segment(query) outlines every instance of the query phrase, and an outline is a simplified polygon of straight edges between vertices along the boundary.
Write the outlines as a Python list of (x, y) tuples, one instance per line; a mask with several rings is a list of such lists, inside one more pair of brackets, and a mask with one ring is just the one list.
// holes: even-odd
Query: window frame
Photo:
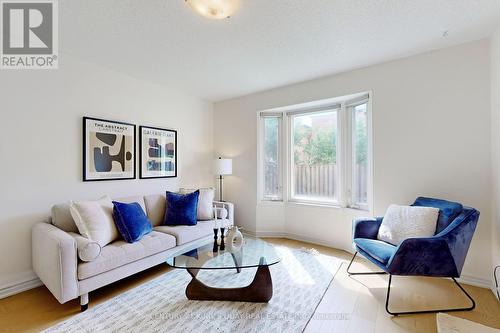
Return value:
[[(333, 105), (325, 105), (324, 107), (307, 110), (291, 112), (286, 113), (287, 122), (288, 124), (287, 129), (288, 129), (286, 146), (285, 148), (287, 152), (287, 161), (286, 165), (287, 173), (287, 201), (297, 203), (313, 204), (337, 206), (341, 205), (340, 186), (335, 189), (335, 196), (337, 197), (337, 201), (306, 199), (295, 198), (293, 194), (294, 186), (293, 182), (294, 162), (294, 155), (293, 151), (294, 147), (293, 127), (294, 129), (293, 121), (295, 116), (311, 115), (336, 111), (337, 125), (336, 152), (337, 164), (340, 166), (339, 158), (341, 158), (341, 152), (339, 155), (339, 151), (342, 144), (341, 141), (341, 135), (339, 135), (340, 114), (341, 106), (337, 104)], [(339, 170), (339, 176), (338, 183), (341, 184), (340, 169)]]
[[(369, 211), (371, 206), (371, 195), (372, 165), (372, 137), (371, 133), (372, 129), (370, 106), (371, 99), (368, 97), (353, 101), (345, 104), (345, 113), (347, 120), (345, 126), (349, 128), (348, 142), (346, 144), (347, 155), (346, 162), (346, 171), (347, 191), (346, 196), (347, 202), (346, 206), (350, 208)], [(354, 178), (355, 152), (354, 146), (355, 140), (354, 138), (356, 134), (354, 129), (355, 123), (354, 119), (355, 113), (351, 112), (350, 108), (354, 109), (356, 106), (366, 104), (367, 124), (367, 137), (368, 141), (367, 146), (367, 203), (365, 204), (356, 203), (353, 199), (353, 186), (355, 181)]]
[[(373, 159), (372, 92), (363, 92), (345, 96), (277, 108), (257, 112), (258, 153), (257, 166), (257, 198), (259, 203), (285, 203), (300, 204), (352, 209), (373, 212)], [(298, 115), (318, 113), (337, 109), (337, 143), (336, 158), (338, 166), (338, 186), (335, 190), (338, 201), (306, 200), (298, 199), (293, 197), (293, 181), (291, 176), (293, 171), (293, 116)], [(354, 156), (353, 151), (354, 119), (354, 113), (350, 113), (348, 108), (366, 103), (367, 121), (367, 204), (359, 205), (353, 202), (352, 186), (354, 181), (353, 176)], [(281, 189), (280, 199), (269, 200), (264, 197), (264, 176), (263, 172), (264, 144), (264, 132), (263, 119), (273, 115), (280, 115), (279, 130), (279, 166)]]
[[(260, 112), (258, 115), (258, 138), (259, 136), (258, 159), (257, 167), (259, 180), (258, 183), (258, 200), (265, 202), (283, 202), (284, 196), (284, 171), (283, 173), (284, 165), (283, 143), (284, 127), (284, 122), (283, 113), (279, 112)], [(278, 118), (278, 185), (280, 193), (279, 195), (274, 197), (265, 195), (265, 174), (264, 170), (265, 148), (265, 118)]]

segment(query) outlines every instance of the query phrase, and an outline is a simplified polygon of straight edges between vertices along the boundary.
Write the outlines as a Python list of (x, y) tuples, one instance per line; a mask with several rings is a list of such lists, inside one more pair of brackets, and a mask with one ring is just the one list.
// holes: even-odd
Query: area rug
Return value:
[[(185, 288), (191, 279), (185, 270), (175, 269), (155, 279), (115, 297), (46, 330), (46, 332), (188, 332), (302, 332), (313, 315), (316, 308), (341, 265), (342, 260), (303, 249), (296, 250), (280, 246), (276, 248), (282, 258), (281, 262), (270, 267), (273, 283), (273, 297), (268, 304), (260, 303), (213, 301), (189, 301), (185, 295)], [(201, 270), (197, 278), (211, 286), (237, 287), (250, 283), (255, 273), (255, 269), (244, 269), (238, 274), (232, 270)]]
[(499, 329), (492, 328), (490, 327), (464, 319), (453, 316), (443, 313), (438, 313), (436, 317), (437, 321), (438, 333), (499, 333), (500, 331)]

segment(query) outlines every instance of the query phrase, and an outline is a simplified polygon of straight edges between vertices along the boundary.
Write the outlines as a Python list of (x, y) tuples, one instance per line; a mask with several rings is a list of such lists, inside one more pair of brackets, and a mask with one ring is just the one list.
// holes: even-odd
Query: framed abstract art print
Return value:
[(140, 178), (169, 178), (177, 176), (177, 131), (173, 130), (152, 127), (140, 126), (139, 130), (140, 142)]
[(136, 178), (136, 161), (135, 157), (136, 147), (136, 126), (132, 124), (87, 117), (83, 117), (83, 181), (122, 180)]

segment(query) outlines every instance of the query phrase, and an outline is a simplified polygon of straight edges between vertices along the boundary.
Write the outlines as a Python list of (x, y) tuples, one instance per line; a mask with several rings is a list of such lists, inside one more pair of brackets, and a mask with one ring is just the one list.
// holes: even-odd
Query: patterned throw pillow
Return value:
[(406, 206), (390, 205), (383, 219), (378, 232), (378, 239), (397, 246), (404, 240), (408, 238), (425, 237), (429, 237), (433, 236), (435, 231), (439, 213), (439, 209), (431, 207), (422, 207)]

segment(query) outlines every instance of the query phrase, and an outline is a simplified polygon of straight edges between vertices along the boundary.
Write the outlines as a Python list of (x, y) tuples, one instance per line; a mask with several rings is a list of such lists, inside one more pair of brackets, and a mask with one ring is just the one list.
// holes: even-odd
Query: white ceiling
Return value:
[[(413, 54), (487, 37), (500, 22), (500, 0), (243, 0), (240, 10), (230, 19), (219, 21), (209, 20), (198, 15), (182, 0), (59, 0), (60, 24), (60, 51), (149, 81), (176, 87), (196, 96), (212, 101), (217, 101), (361, 67)], [(447, 37), (443, 37), (444, 30), (449, 32)]]

